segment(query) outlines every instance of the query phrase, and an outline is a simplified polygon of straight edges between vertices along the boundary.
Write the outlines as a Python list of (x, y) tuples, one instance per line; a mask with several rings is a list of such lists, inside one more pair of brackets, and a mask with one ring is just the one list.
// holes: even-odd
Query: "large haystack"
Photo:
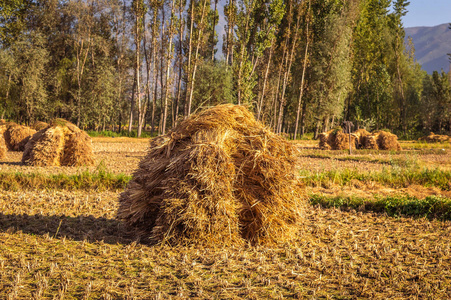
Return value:
[(37, 131), (39, 131), (48, 127), (49, 125), (48, 123), (40, 121), (36, 121), (32, 126), (33, 129)]
[(9, 150), (14, 151), (24, 151), (26, 144), (34, 133), (37, 131), (27, 126), (19, 125), (14, 123), (10, 123), (6, 125), (6, 129), (3, 134), (5, 139), (6, 144)]
[(369, 135), (364, 138), (364, 148), (366, 149), (385, 150), (401, 150), (401, 147), (398, 141), (398, 139), (396, 135), (389, 132), (383, 131), (377, 131)]
[(427, 142), (428, 143), (435, 143), (440, 142), (440, 143), (448, 141), (451, 141), (451, 137), (447, 135), (439, 135), (432, 133), (434, 132), (429, 132), (431, 133), (427, 136), (421, 138), (418, 140), (423, 140)]
[(5, 143), (4, 138), (2, 134), (0, 134), (0, 159), (2, 159), (6, 156), (7, 148)]
[(94, 164), (91, 140), (88, 135), (73, 124), (67, 121), (60, 119), (56, 119), (46, 128), (41, 130), (34, 134), (26, 145), (24, 153), (22, 158), (22, 162), (29, 165), (40, 166), (75, 166), (92, 165)]
[[(327, 150), (331, 149), (332, 150), (344, 150), (349, 149), (349, 134), (342, 132), (344, 131), (340, 128), (336, 129), (320, 134), (319, 137), (320, 141), (319, 145), (320, 149)], [(357, 138), (355, 135), (351, 134), (351, 149), (356, 149)]]
[(182, 122), (172, 131), (164, 136), (151, 140), (149, 152), (141, 162), (126, 190), (121, 195), (119, 201), (118, 218), (122, 220), (142, 238), (154, 243), (224, 245), (241, 244), (246, 241), (256, 244), (283, 242), (294, 237), (302, 206), (294, 169), (295, 151), (292, 144), (263, 127), (245, 107), (232, 105), (220, 105), (191, 116)]

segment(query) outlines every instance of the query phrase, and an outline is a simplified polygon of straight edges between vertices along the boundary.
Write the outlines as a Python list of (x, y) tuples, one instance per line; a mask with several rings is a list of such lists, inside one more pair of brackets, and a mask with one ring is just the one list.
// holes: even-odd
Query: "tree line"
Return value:
[(405, 137), (412, 137), (428, 131), (451, 132), (451, 102), (450, 79), (443, 71), (428, 75), (415, 60), (412, 40), (406, 43), (402, 17), (407, 13), (409, 2), (402, 0), (228, 0), (223, 5), (225, 22), (224, 35), (218, 36), (219, 4), (216, 0), (10, 0), (0, 7), (0, 117), (28, 124), (38, 120), (45, 121), (57, 117), (66, 119), (85, 129), (137, 130), (138, 137), (144, 128), (155, 134), (163, 134), (198, 109), (223, 103), (234, 103), (248, 106), (259, 120), (276, 132), (289, 134), (293, 138), (329, 130), (344, 120), (352, 120), (358, 129), (364, 127), (369, 130), (388, 129)]

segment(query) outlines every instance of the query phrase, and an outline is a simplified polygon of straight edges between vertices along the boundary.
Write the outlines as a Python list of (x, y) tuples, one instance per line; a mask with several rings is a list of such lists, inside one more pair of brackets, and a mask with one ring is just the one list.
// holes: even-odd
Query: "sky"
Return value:
[(410, 0), (410, 4), (407, 8), (408, 12), (405, 17), (404, 15), (403, 21), (404, 27), (432, 26), (439, 25), (445, 23), (451, 23), (451, 0)]

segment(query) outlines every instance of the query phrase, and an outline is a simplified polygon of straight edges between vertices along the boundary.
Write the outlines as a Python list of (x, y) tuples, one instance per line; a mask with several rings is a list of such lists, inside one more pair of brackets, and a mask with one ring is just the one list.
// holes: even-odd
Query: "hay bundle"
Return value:
[(243, 106), (221, 105), (191, 116), (182, 122), (171, 132), (164, 136), (151, 140), (149, 152), (141, 162), (126, 190), (121, 195), (119, 201), (118, 218), (122, 220), (142, 238), (155, 243), (185, 244), (190, 243), (230, 245), (241, 244), (246, 240), (254, 244), (274, 243), (291, 239), (296, 231), (296, 224), (300, 217), (299, 187), (294, 175), (294, 146), (290, 143), (266, 129)]
[(379, 131), (374, 134), (377, 135), (377, 143), (380, 150), (401, 150), (401, 147), (398, 141), (398, 137), (396, 135), (389, 132), (383, 131)]
[(39, 131), (48, 127), (49, 125), (48, 123), (40, 121), (36, 121), (32, 126), (33, 129), (37, 131)]
[(433, 143), (450, 141), (451, 139), (451, 137), (447, 135), (439, 135), (432, 133), (434, 132), (429, 132), (431, 133), (427, 136), (420, 138), (420, 140), (423, 140), (427, 142), (428, 143)]
[(7, 149), (4, 138), (3, 139), (3, 135), (0, 134), (0, 159), (3, 159), (6, 155)]
[(6, 124), (6, 130), (3, 132), (6, 144), (9, 150), (14, 151), (24, 151), (25, 146), (28, 141), (32, 135), (37, 132), (35, 130), (29, 127), (12, 123)]
[(90, 137), (83, 131), (70, 122), (60, 119), (56, 119), (46, 128), (41, 130), (34, 134), (26, 145), (24, 153), (22, 158), (22, 162), (29, 165), (38, 166), (75, 166), (90, 165), (94, 164), (91, 141)]
[(397, 139), (398, 139), (396, 135), (389, 132), (383, 131), (377, 131), (375, 132), (374, 132), (370, 135), (365, 137), (364, 140), (364, 145), (365, 149), (386, 150), (401, 150), (401, 147)]
[(319, 140), (320, 140), (319, 144), (319, 148), (323, 150), (329, 150), (331, 149), (331, 145), (333, 145), (333, 133), (332, 135), (333, 130), (330, 130), (330, 131), (319, 134)]
[[(349, 134), (343, 132), (342, 128), (338, 128), (321, 134), (319, 136), (320, 141), (319, 144), (320, 149), (325, 150), (344, 150), (349, 149)], [(358, 137), (351, 133), (351, 149), (355, 149), (358, 142)]]
[(371, 133), (364, 129), (359, 129), (352, 133), (356, 136), (357, 140), (357, 148), (362, 149), (360, 148), (364, 148), (365, 142), (365, 137), (371, 135)]

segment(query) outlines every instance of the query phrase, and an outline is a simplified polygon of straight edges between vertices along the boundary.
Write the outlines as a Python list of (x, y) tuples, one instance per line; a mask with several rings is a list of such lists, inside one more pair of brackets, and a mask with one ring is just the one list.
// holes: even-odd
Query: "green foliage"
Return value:
[(316, 205), (318, 204), (327, 208), (332, 207), (344, 209), (351, 209), (363, 211), (372, 211), (380, 213), (386, 213), (390, 216), (408, 216), (434, 218), (442, 220), (451, 220), (451, 199), (438, 196), (429, 196), (423, 199), (416, 198), (416, 197), (400, 195), (401, 196), (377, 197), (373, 200), (350, 196), (348, 197), (330, 197), (318, 195), (311, 195), (309, 200), (311, 204)]
[(23, 173), (19, 172), (13, 173), (0, 173), (0, 188), (6, 190), (19, 191), (25, 189), (63, 189), (68, 190), (81, 189), (110, 190), (114, 191), (124, 189), (126, 185), (131, 178), (131, 176), (122, 174), (115, 174), (108, 172), (100, 166), (95, 173), (84, 171), (75, 175), (68, 175), (62, 174), (46, 175), (39, 173)]
[[(426, 186), (434, 186), (444, 190), (451, 190), (451, 171), (447, 171), (436, 169), (419, 169), (415, 167), (408, 168), (398, 167), (394, 166), (391, 170), (384, 170), (381, 172), (362, 173), (355, 170), (347, 169), (330, 171), (318, 173), (312, 173), (304, 171), (300, 173), (302, 182), (307, 185), (312, 186), (327, 186), (331, 183), (333, 184), (344, 185), (349, 184), (352, 180), (356, 180), (364, 182), (372, 181), (393, 187), (406, 187), (410, 185), (415, 184)], [(413, 165), (408, 162), (403, 162), (409, 165)]]

